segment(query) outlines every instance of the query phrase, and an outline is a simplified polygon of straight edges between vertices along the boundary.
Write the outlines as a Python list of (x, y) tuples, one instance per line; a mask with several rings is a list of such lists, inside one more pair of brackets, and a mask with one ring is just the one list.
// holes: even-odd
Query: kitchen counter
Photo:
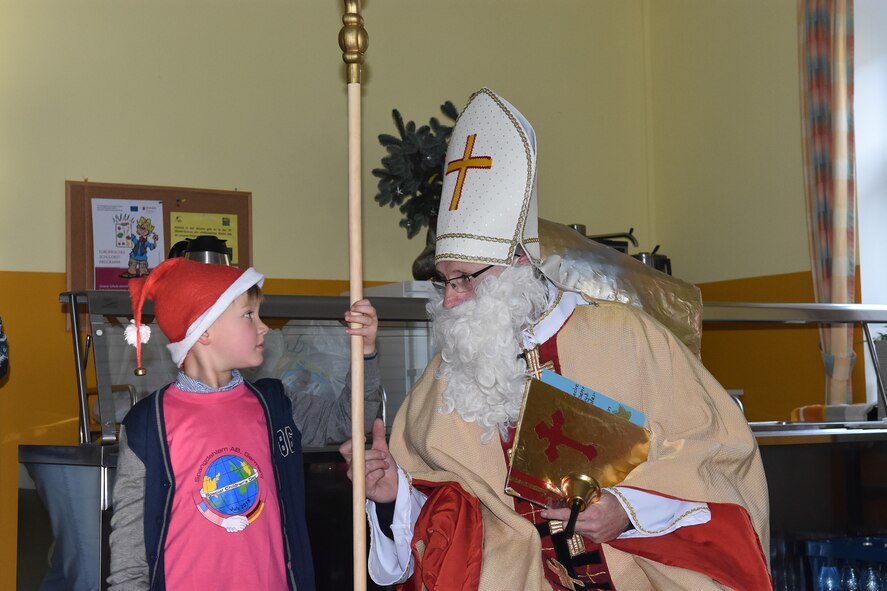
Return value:
[(749, 423), (759, 445), (790, 445), (877, 441), (887, 441), (887, 421), (841, 422), (801, 422), (767, 421)]
[(37, 463), (103, 467), (116, 467), (118, 450), (118, 445), (82, 444), (80, 445), (20, 445), (18, 461), (22, 463)]
[[(769, 488), (771, 531), (775, 537), (799, 538), (805, 535), (833, 536), (862, 531), (881, 531), (887, 529), (887, 484), (883, 476), (887, 460), (887, 421), (809, 423), (771, 422), (749, 423), (759, 445)], [(336, 566), (347, 562), (351, 555), (342, 548), (338, 533), (351, 529), (351, 512), (345, 510), (351, 503), (351, 487), (336, 446), (305, 449), (306, 485), (310, 507), (309, 526), (320, 549), (317, 567), (324, 573), (338, 573)], [(19, 461), (25, 464), (49, 464), (54, 469), (70, 466), (92, 467), (94, 480), (98, 481), (95, 495), (81, 501), (95, 516), (95, 540), (102, 545), (97, 570), (107, 576), (108, 554), (107, 541), (110, 513), (109, 502), (117, 461), (117, 445), (86, 444), (82, 445), (24, 445), (19, 447)], [(348, 588), (348, 573), (340, 573), (344, 582), (325, 581), (326, 588)], [(31, 520), (20, 518), (19, 525), (27, 528)]]

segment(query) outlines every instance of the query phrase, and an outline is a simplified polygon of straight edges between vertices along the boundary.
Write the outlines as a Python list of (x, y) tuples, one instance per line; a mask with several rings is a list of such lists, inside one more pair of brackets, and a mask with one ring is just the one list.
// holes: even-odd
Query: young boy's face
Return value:
[(220, 369), (224, 370), (257, 367), (263, 362), (264, 338), (269, 329), (261, 320), (259, 316), (260, 300), (245, 293), (237, 298), (213, 324), (207, 332), (211, 335), (213, 352)]

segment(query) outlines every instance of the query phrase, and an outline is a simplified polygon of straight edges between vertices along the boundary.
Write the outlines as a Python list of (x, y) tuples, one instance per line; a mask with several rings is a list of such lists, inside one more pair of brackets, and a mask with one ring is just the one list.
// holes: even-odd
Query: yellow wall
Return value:
[(806, 234), (799, 101), (796, 0), (745, 0), (739, 1), (672, 0), (648, 2), (650, 25), (652, 136), (655, 241), (672, 257), (675, 274), (695, 283), (805, 271), (810, 268)]
[[(0, 270), (64, 272), (64, 183), (66, 179), (253, 191), (255, 264), (270, 277), (337, 279), (346, 277), (346, 100), (338, 38), (342, 2), (262, 0), (251, 2), (88, 0), (76, 2), (0, 0), (0, 115), (4, 132), (0, 144), (3, 214), (0, 218)], [(562, 1), (555, 6), (535, 0), (457, 0), (444, 4), (406, 0), (369, 1), (363, 12), (370, 37), (363, 97), (366, 277), (392, 281), (408, 280), (410, 264), (423, 245), (406, 239), (396, 211), (380, 208), (372, 201), (376, 183), (370, 172), (384, 154), (375, 137), (394, 132), (391, 110), (398, 107), (407, 118), (426, 122), (446, 99), (462, 107), (471, 93), (485, 84), (513, 100), (535, 125), (539, 135), (541, 214), (557, 221), (586, 223), (592, 231), (607, 232), (635, 226), (640, 237), (651, 235), (646, 216), (643, 2)], [(11, 245), (31, 244), (27, 258)]]
[[(254, 264), (270, 277), (269, 292), (339, 293), (347, 273), (345, 205), (345, 92), (337, 36), (341, 23), (341, 2), (116, 0), (0, 0), (0, 301), (0, 311), (10, 335), (13, 371), (0, 390), (0, 520), (0, 588), (12, 588), (15, 570), (15, 446), (19, 443), (76, 442), (73, 360), (57, 294), (64, 289), (64, 183), (66, 179), (253, 191)], [(585, 223), (592, 234), (634, 229), (645, 250), (660, 242), (681, 278), (699, 283), (807, 270), (799, 160), (794, 0), (719, 2), (707, 0), (560, 0), (454, 0), (444, 3), (409, 0), (366, 0), (364, 11), (370, 42), (363, 94), (366, 278), (376, 281), (403, 281), (423, 242), (406, 240), (395, 212), (374, 205), (375, 182), (369, 171), (383, 155), (375, 136), (392, 132), (391, 108), (424, 123), (447, 98), (461, 107), (471, 92), (486, 84), (514, 102), (534, 124), (539, 140), (540, 215), (563, 223)]]

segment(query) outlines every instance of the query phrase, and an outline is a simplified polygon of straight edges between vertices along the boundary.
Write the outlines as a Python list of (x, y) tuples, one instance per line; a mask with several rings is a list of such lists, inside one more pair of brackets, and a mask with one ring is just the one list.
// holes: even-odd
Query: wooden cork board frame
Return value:
[(163, 205), (163, 247), (164, 259), (170, 248), (170, 214), (177, 212), (234, 214), (238, 216), (237, 238), (238, 246), (238, 266), (245, 268), (252, 265), (252, 237), (251, 192), (107, 183), (85, 181), (66, 181), (66, 287), (68, 291), (94, 290), (93, 232), (91, 198), (126, 200), (148, 200), (161, 201)]

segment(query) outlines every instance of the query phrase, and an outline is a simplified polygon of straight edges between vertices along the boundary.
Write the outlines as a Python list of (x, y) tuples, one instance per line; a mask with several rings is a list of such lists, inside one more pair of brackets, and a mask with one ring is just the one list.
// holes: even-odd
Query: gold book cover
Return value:
[(525, 392), (512, 451), (505, 492), (543, 506), (551, 508), (567, 506), (567, 494), (564, 490), (564, 480), (580, 475), (593, 478), (602, 489), (619, 484), (637, 466), (646, 460), (649, 448), (649, 434), (644, 428), (536, 379), (531, 379)]

